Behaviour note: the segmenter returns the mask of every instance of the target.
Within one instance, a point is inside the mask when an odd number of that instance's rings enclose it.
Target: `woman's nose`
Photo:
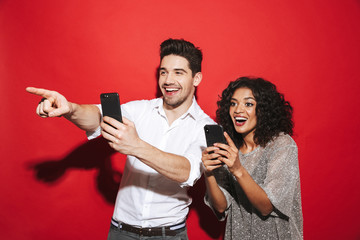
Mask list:
[[[237,105],[235,109],[236,114],[237,113],[240,113],[244,111],[244,108],[243,103],[242,105],[241,103]]]

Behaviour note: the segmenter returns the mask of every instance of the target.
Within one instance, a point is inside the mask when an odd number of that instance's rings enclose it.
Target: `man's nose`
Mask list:
[[[174,76],[170,73],[166,76],[165,80],[165,84],[172,84],[176,81],[174,81]]]

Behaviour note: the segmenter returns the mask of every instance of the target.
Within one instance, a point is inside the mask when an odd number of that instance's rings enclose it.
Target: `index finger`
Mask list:
[[[228,136],[227,132],[224,132],[225,139],[226,139],[230,147],[235,147],[236,149],[236,146],[229,135]]]
[[[209,154],[209,152],[212,152],[219,149],[220,148],[213,146],[209,146],[211,147],[207,147],[203,152],[204,154],[204,152]]]
[[[27,87],[26,90],[28,92],[32,94],[33,94],[46,98],[48,98],[52,96],[51,91],[46,89],[31,87]]]
[[[123,123],[122,123],[115,119],[109,116],[104,116],[103,118],[103,122],[104,122],[110,125],[114,128],[118,129],[122,128],[120,127],[123,126]]]

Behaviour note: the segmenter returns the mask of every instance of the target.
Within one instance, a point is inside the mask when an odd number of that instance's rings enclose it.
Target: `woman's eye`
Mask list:
[[[247,107],[251,107],[255,104],[251,103],[245,103],[245,106]]]
[[[236,106],[236,103],[235,102],[231,102],[230,105],[231,106]]]

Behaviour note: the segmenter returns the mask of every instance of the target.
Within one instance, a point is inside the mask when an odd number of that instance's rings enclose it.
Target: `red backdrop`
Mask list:
[[[298,144],[301,176],[305,239],[360,239],[359,208],[359,120],[360,4],[358,0],[331,1],[327,0],[281,1],[257,0],[190,1],[76,0],[51,1],[43,0],[0,0],[0,43],[1,115],[0,208],[0,235],[2,239],[106,239],[118,181],[120,180],[124,157],[113,153],[102,140],[87,141],[84,134],[73,125],[62,119],[41,119],[35,115],[35,107],[40,99],[25,92],[27,86],[43,87],[61,92],[71,101],[82,103],[99,103],[99,93],[109,91],[119,91],[122,102],[156,97],[155,71],[159,63],[158,51],[160,42],[170,37],[187,39],[202,47],[204,55],[203,70],[204,78],[198,89],[198,104],[214,118],[218,96],[231,80],[244,75],[255,75],[273,81],[291,102],[295,109],[295,139]],[[199,181],[191,192],[194,200],[188,220],[190,239],[222,239],[224,224],[218,222],[202,201],[204,190],[203,182]]]

